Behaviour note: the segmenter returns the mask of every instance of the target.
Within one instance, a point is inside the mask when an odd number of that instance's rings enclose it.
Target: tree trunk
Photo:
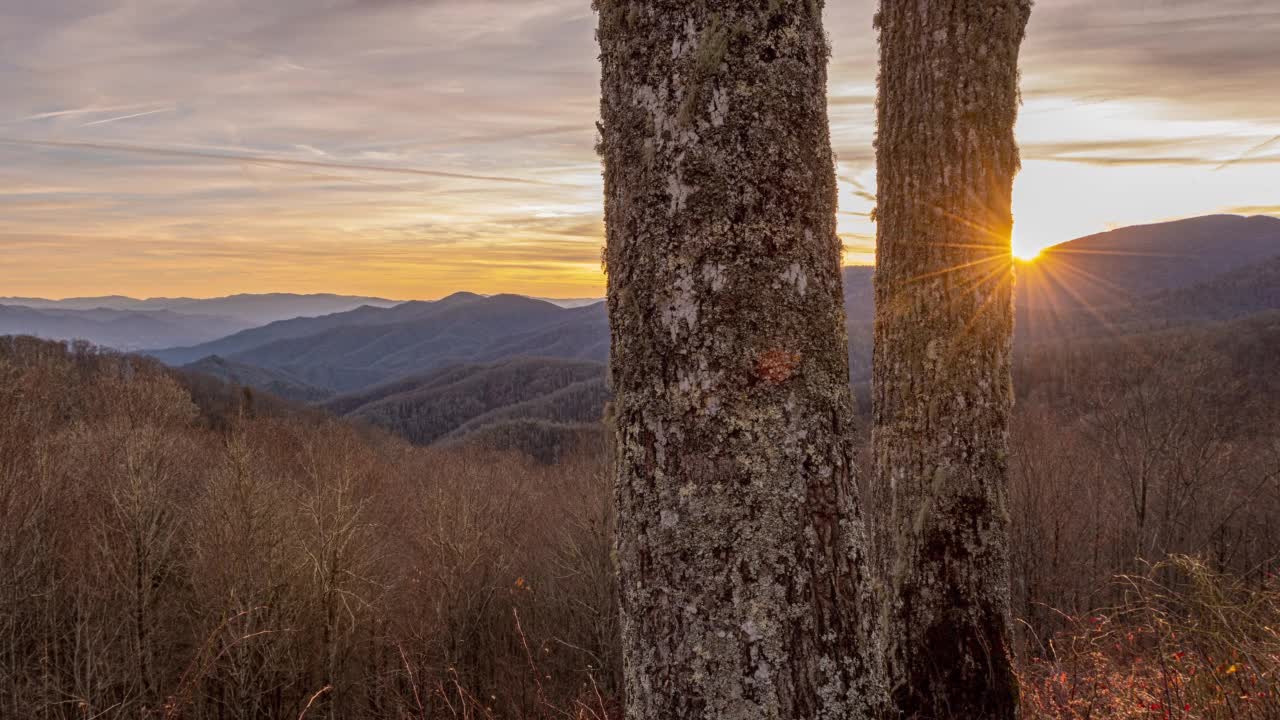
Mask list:
[[[886,633],[893,699],[904,718],[1015,718],[1018,688],[1011,668],[1007,522],[1007,439],[1012,402],[1010,364],[1012,325],[1011,187],[1020,162],[1013,132],[1019,99],[1017,57],[1030,11],[1030,0],[882,0],[877,19],[881,53],[877,143],[877,250],[873,436],[878,555],[889,584]]]
[[[819,0],[726,0],[709,4],[682,0],[597,0],[602,67],[602,153],[605,163],[605,199],[616,442],[617,559],[620,578],[624,669],[628,719],[869,717],[878,687],[865,532],[856,499],[840,268],[841,245],[835,231],[835,185],[825,100],[827,50]]]

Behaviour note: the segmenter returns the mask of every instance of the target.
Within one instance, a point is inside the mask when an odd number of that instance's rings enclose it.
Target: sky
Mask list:
[[[0,0],[0,296],[211,296],[242,292],[333,292],[426,300],[461,290],[591,298],[603,294],[600,166],[594,151],[599,90],[593,14],[586,0]],[[1026,256],[1045,246],[1114,227],[1219,212],[1280,215],[1280,7],[1272,0],[1038,0],[1022,51],[1023,104],[1017,129],[1024,165],[1014,188],[1015,252]],[[826,22],[832,45],[829,103],[840,190],[840,230],[849,264],[873,263],[874,113],[876,54],[872,0],[827,0]]]

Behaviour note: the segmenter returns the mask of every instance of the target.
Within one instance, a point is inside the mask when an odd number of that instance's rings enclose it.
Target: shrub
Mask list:
[[[1144,575],[1117,578],[1124,601],[1115,608],[1086,618],[1071,618],[1071,628],[1052,639],[1042,656],[1024,663],[1021,674],[1025,717],[1059,720],[1082,720],[1086,718],[1169,718],[1175,720],[1267,720],[1280,717],[1280,582],[1273,573],[1259,586],[1250,587],[1238,579],[1215,572],[1195,557],[1177,556],[1150,567]]]

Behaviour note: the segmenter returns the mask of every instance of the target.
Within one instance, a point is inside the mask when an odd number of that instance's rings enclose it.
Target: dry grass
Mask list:
[[[1168,718],[1176,720],[1273,720],[1280,715],[1280,579],[1271,573],[1261,587],[1249,587],[1237,579],[1214,572],[1196,558],[1180,556],[1152,566],[1145,575],[1120,577],[1125,601],[1111,611],[1072,620],[1071,628],[1048,643],[1043,657],[1027,661],[1021,670],[1025,717],[1059,720],[1083,720],[1089,718]]]

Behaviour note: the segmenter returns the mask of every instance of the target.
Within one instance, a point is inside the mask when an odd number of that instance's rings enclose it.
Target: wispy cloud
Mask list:
[[[458,173],[417,168],[348,163],[312,161],[247,153],[239,154],[203,150],[181,149],[119,143],[61,141],[0,137],[0,143],[42,147],[100,151],[122,153],[137,153],[179,158],[218,160],[245,163],[359,171],[379,173],[417,175],[431,177],[489,182],[543,185],[555,185],[548,182],[525,178]],[[136,117],[152,113],[139,113]]]
[[[600,291],[600,170],[593,150],[599,91],[593,16],[587,0],[78,0],[74,2],[0,1],[0,248],[28,272],[3,277],[0,294],[207,294],[241,290],[336,290],[404,297],[431,297],[459,289],[520,291],[541,295],[594,295]],[[1118,223],[1239,207],[1271,208],[1280,124],[1280,57],[1280,11],[1255,1],[1119,3],[1109,0],[1060,0],[1037,4],[1023,53],[1025,107],[1019,129],[1026,169],[1018,182],[1018,230],[1039,245]],[[840,177],[840,232],[852,261],[867,261],[873,251],[875,75],[874,0],[827,3],[833,48],[829,106]]]

